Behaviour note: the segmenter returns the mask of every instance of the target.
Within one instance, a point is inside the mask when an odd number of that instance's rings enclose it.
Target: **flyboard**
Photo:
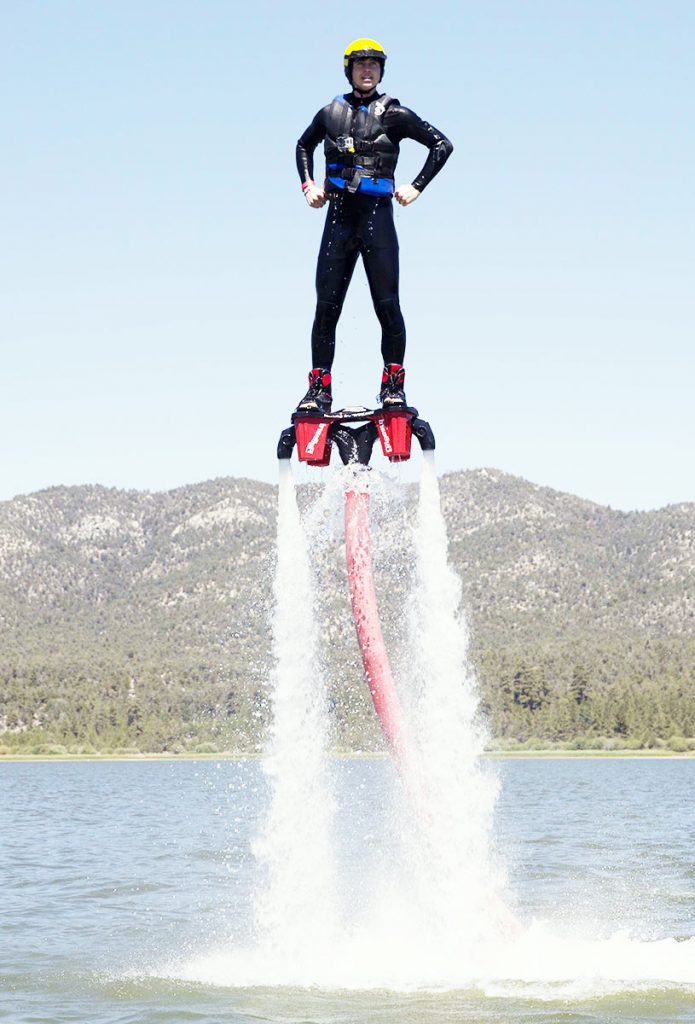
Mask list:
[[[435,439],[430,425],[420,418],[416,408],[408,406],[372,410],[361,407],[348,407],[330,414],[296,413],[292,415],[292,425],[283,431],[278,442],[277,457],[281,460],[290,459],[295,448],[299,461],[315,467],[328,467],[334,446],[344,465],[369,465],[375,444],[379,439],[383,456],[393,463],[406,462],[410,457],[413,434],[423,450],[435,450]],[[347,571],[353,613],[366,679],[383,733],[399,765],[403,765],[406,757],[403,717],[380,622],[374,582],[369,525],[369,493],[348,488],[345,495],[345,524]]]

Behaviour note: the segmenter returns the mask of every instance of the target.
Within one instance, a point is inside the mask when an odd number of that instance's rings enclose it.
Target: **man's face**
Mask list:
[[[381,74],[381,65],[379,61],[373,58],[359,58],[352,63],[352,83],[354,88],[360,92],[367,93],[375,89],[380,80]]]

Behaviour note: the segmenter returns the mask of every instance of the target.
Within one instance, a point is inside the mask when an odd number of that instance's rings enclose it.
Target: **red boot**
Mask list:
[[[304,397],[297,406],[296,412],[323,415],[330,413],[332,404],[332,386],[330,369],[318,367],[311,370],[309,374],[309,389]]]
[[[401,364],[388,364],[383,368],[381,388],[379,396],[379,400],[384,408],[392,408],[407,405],[404,389],[405,370]]]

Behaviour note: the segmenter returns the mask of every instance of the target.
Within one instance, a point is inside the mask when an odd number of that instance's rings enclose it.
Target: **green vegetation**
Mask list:
[[[0,754],[25,753],[48,755],[110,753],[126,755],[140,752],[209,754],[219,751],[253,754],[260,750],[268,720],[267,688],[204,664],[139,664],[132,658],[118,666],[104,658],[88,666],[61,661],[0,668]],[[592,649],[587,641],[584,645],[474,652],[481,680],[481,710],[492,738],[491,749],[512,751],[566,749],[579,751],[664,750],[685,753],[695,749],[695,681],[686,666],[695,662],[692,648],[664,644],[633,645],[630,651],[609,645]],[[357,671],[345,683],[332,685],[329,702],[333,718],[335,749],[376,751],[382,746],[367,691]]]
[[[207,754],[222,750],[251,754],[257,750],[266,716],[265,694],[238,687],[233,680],[215,677],[205,665],[153,665],[136,667],[133,663],[117,667],[104,661],[87,667],[61,662],[0,670],[0,754],[27,753],[46,755],[109,753],[124,755],[146,752]]]
[[[587,637],[586,642],[524,649],[480,652],[483,711],[498,748],[550,749],[554,746],[578,750],[667,749],[683,753],[695,746],[695,641],[609,642],[598,646]]]

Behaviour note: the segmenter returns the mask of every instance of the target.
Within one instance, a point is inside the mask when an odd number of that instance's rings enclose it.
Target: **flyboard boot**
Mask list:
[[[381,388],[378,398],[383,408],[388,409],[403,407],[407,405],[404,389],[405,369],[401,364],[390,363],[384,366],[382,374]]]
[[[311,370],[308,375],[309,389],[296,408],[296,413],[326,415],[331,412],[332,402],[332,386],[330,369],[317,367]]]

